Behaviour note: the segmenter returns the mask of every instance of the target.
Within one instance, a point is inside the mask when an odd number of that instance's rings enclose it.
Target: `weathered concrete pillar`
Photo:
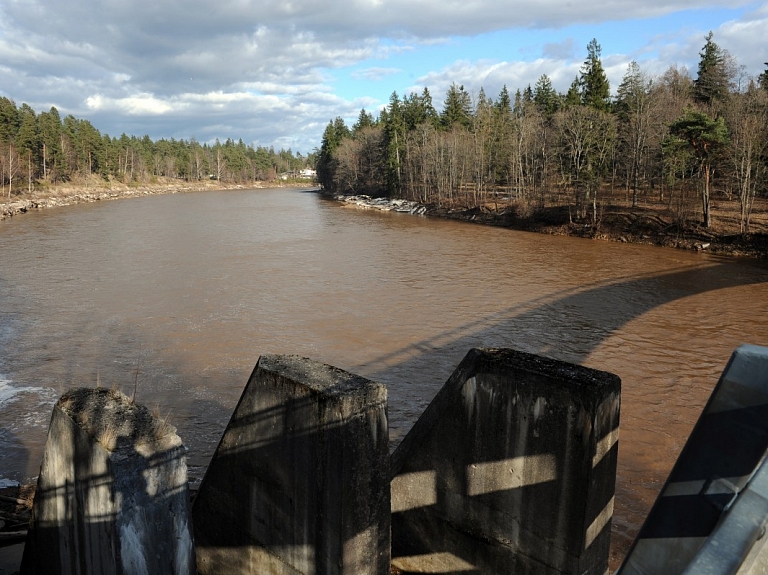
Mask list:
[[[322,574],[389,574],[390,540],[389,453],[385,386],[329,366],[304,358],[271,355],[260,357],[202,482],[193,510],[199,573]]]
[[[620,395],[620,379],[614,375],[513,350],[471,350],[392,456],[392,563],[406,572],[440,572],[603,575],[607,570],[617,454]]]
[[[54,408],[33,506],[33,519],[26,541],[21,573],[89,574],[93,573],[138,574],[194,574],[196,569],[189,514],[186,457],[186,451],[173,427],[154,418],[147,409],[115,390],[82,388],[71,391],[61,397]]]

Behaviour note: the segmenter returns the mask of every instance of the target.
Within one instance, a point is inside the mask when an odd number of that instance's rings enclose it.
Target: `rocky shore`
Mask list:
[[[544,209],[532,210],[522,215],[515,206],[489,206],[470,209],[421,204],[408,200],[384,198],[374,198],[363,195],[331,195],[332,199],[351,207],[438,217],[553,235],[563,235],[593,239],[652,245],[697,251],[756,258],[768,258],[768,227],[757,218],[752,227],[760,231],[746,235],[734,233],[723,226],[706,229],[691,224],[684,229],[669,224],[662,216],[660,208],[605,209],[596,225],[572,221],[567,206],[556,206]],[[722,214],[722,220],[728,220],[727,216]]]
[[[160,194],[171,194],[188,192],[281,187],[296,187],[282,182],[251,182],[247,184],[221,184],[215,181],[204,181],[191,183],[169,180],[161,182],[136,185],[132,184],[113,183],[105,184],[101,181],[95,184],[87,185],[83,183],[61,184],[40,189],[29,193],[25,192],[19,197],[14,198],[0,197],[0,221],[30,211],[93,202]]]

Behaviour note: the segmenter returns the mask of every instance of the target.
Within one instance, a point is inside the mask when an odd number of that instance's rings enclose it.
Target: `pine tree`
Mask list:
[[[525,103],[529,103],[533,102],[534,98],[534,93],[529,83],[525,89],[524,88],[523,95],[523,102]]]
[[[765,63],[766,69],[758,78],[758,81],[761,88],[764,90],[768,91],[768,62]]]
[[[420,97],[422,105],[424,109],[427,120],[434,126],[436,126],[438,119],[438,115],[434,107],[433,102],[432,96],[427,87],[424,87],[422,93]]]
[[[20,125],[15,139],[17,147],[22,154],[26,157],[28,153],[32,153],[36,162],[40,140],[37,119],[35,112],[29,105],[24,103],[19,110]]]
[[[512,102],[507,86],[504,85],[493,107],[494,115],[493,129],[493,145],[491,151],[490,168],[497,183],[504,184],[508,179],[509,175],[513,133]]]
[[[511,114],[511,101],[508,90],[506,85],[504,85],[499,95],[498,99],[494,105],[494,107],[499,115],[502,117],[508,118]]]
[[[61,121],[59,113],[55,107],[51,107],[50,111],[40,113],[38,117],[38,123],[42,149],[41,151],[42,159],[43,177],[55,182],[62,173],[61,127]]]
[[[374,125],[374,120],[372,114],[366,112],[365,108],[362,108],[359,114],[357,122],[353,125],[352,129],[352,133],[355,134],[362,130],[362,129],[370,127]]]
[[[579,80],[579,84],[581,89],[581,100],[583,104],[602,111],[607,111],[609,107],[610,95],[610,86],[600,59],[601,53],[601,47],[594,38],[587,46],[588,55],[582,66]]]
[[[432,98],[427,88],[424,88],[421,94],[412,93],[408,96],[404,97],[402,104],[402,112],[406,131],[414,130],[418,125],[427,122],[434,126],[437,121],[437,114],[432,103]]]
[[[445,129],[450,129],[455,125],[469,127],[471,123],[472,113],[471,98],[462,85],[458,86],[454,83],[452,83],[446,95],[444,108],[441,117],[441,123]]]
[[[693,95],[696,102],[709,105],[725,101],[729,95],[730,83],[730,77],[727,67],[726,54],[712,39],[714,34],[710,31],[706,38],[706,42],[700,54],[700,60],[698,68],[698,75],[694,83]]]
[[[564,98],[563,103],[565,107],[579,106],[582,102],[580,91],[580,86],[579,79],[580,78],[576,77],[570,86]]]
[[[341,117],[337,117],[334,121],[330,121],[324,132],[322,139],[321,148],[319,152],[316,170],[319,183],[329,192],[335,192],[334,171],[334,160],[333,155],[335,151],[339,146],[344,138],[349,137],[349,130]]]
[[[701,192],[703,223],[707,229],[711,224],[710,201],[711,178],[714,172],[713,164],[717,153],[728,141],[728,132],[722,116],[713,119],[704,112],[688,108],[683,115],[670,126],[670,136],[666,143],[667,147],[673,149],[684,144],[691,150],[699,163],[699,171],[704,180]]]
[[[16,134],[20,125],[20,117],[15,102],[3,96],[0,100],[0,143],[9,143],[15,140]]]
[[[523,111],[523,97],[520,89],[517,89],[515,93],[514,101],[512,106],[512,110],[515,115],[518,116],[522,115]]]
[[[558,102],[558,95],[552,85],[551,81],[547,75],[543,74],[536,82],[533,93],[533,100],[541,113],[548,117],[557,112]]]
[[[405,120],[403,112],[403,105],[398,96],[397,92],[392,92],[389,105],[381,115],[384,131],[385,163],[386,167],[386,187],[390,196],[399,197],[401,190],[402,167],[405,145]]]

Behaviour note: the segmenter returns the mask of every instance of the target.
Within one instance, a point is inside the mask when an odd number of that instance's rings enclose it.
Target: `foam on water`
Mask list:
[[[0,408],[4,407],[14,401],[19,394],[24,393],[40,392],[44,388],[22,387],[15,387],[11,385],[11,380],[0,374]]]
[[[0,374],[0,407],[12,400],[18,392],[18,389],[10,386],[10,381]]]

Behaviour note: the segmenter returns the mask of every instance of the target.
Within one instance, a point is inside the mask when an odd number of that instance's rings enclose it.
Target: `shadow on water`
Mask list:
[[[404,347],[394,353],[375,359],[391,366],[374,377],[390,379],[392,373],[417,373],[423,371],[423,364],[433,362],[435,355],[444,354],[451,370],[459,364],[450,357],[455,353],[460,357],[479,341],[490,340],[493,346],[506,345],[532,353],[557,357],[575,363],[581,363],[604,341],[623,326],[656,308],[679,299],[713,291],[768,281],[768,273],[740,273],[741,268],[722,261],[710,267],[623,280],[577,291],[564,292],[508,309],[495,316],[464,324],[461,328],[445,332],[438,337]],[[303,453],[319,440],[316,428],[302,428],[305,418],[300,414],[310,406],[298,400],[275,408],[256,410],[245,417],[231,422],[231,429],[243,427],[265,427],[268,422],[280,421],[281,425],[267,429],[258,441],[231,446],[221,453],[226,468],[253,464],[250,474],[258,488],[252,490],[244,485],[235,487],[236,500],[250,502],[245,508],[232,510],[227,520],[236,524],[248,524],[251,519],[246,510],[254,505],[278,509],[278,514],[301,507],[307,502],[296,499],[307,496],[284,486],[292,484],[291,469],[272,469],[273,475],[257,477],[256,467],[270,468],[268,463],[289,448]],[[260,541],[266,546],[295,549],[297,554],[320,560],[323,554],[317,555],[316,540],[301,531],[287,514],[279,519],[293,528],[279,533],[262,525]],[[563,347],[548,342],[525,339],[531,323],[547,322],[553,341],[564,343]],[[253,545],[252,540],[228,539],[226,545],[234,547]],[[369,529],[369,525],[344,539],[350,542]],[[289,447],[287,436],[294,438],[296,443]],[[541,487],[528,488],[532,494]],[[488,464],[493,462],[484,460],[476,463]],[[547,454],[534,452],[533,457]],[[591,512],[602,512],[602,507]]]
[[[479,346],[506,347],[580,364],[608,338],[630,322],[653,310],[676,300],[708,292],[740,286],[765,283],[768,279],[768,270],[761,268],[744,272],[743,264],[737,265],[724,261],[707,267],[627,279],[577,290],[565,291],[506,309],[494,315],[467,322],[459,328],[448,330],[438,336],[403,346],[395,352],[379,355],[372,363],[390,366],[369,375],[375,380],[390,381],[416,373],[421,373],[437,362],[447,378],[469,348]],[[179,394],[172,419],[180,422],[180,428],[190,427],[195,422],[209,417],[223,423],[232,409],[214,400],[202,400]],[[245,446],[248,458],[255,461],[268,459],[286,447],[280,435],[268,435],[264,442]],[[282,414],[255,412],[248,423],[259,426],[260,422],[281,418],[284,425],[301,425],[299,415],[306,406],[296,404]],[[265,533],[266,543],[304,548],[313,541],[303,534],[289,532],[279,536],[274,533]],[[302,450],[318,441],[316,429],[294,429]],[[274,490],[261,497],[288,498],[278,503],[290,506],[290,497],[299,497]],[[390,394],[390,415],[406,419],[400,412],[404,409],[392,401],[394,394]],[[214,432],[210,420],[207,426],[209,444],[214,445],[222,431]],[[277,476],[262,479],[273,488],[285,479]],[[346,534],[351,542],[369,527],[361,527],[354,533]],[[244,501],[252,501],[255,495],[251,493],[242,493],[237,505]],[[163,368],[181,374],[184,370],[167,362]],[[536,332],[530,329],[530,325],[538,325]],[[242,505],[236,512],[241,513],[246,506]],[[307,552],[315,555],[319,551],[314,549]],[[534,337],[531,333],[543,333]],[[113,518],[104,518],[107,523]]]
[[[724,262],[705,268],[698,268],[643,277],[636,277],[577,290],[570,290],[540,298],[481,319],[470,321],[458,328],[446,331],[436,338],[421,341],[402,348],[394,353],[379,357],[375,361],[396,362],[398,371],[408,373],[410,362],[418,363],[423,361],[423,355],[448,349],[465,351],[479,342],[490,341],[492,346],[499,346],[501,340],[522,351],[549,356],[574,363],[581,363],[602,343],[623,326],[656,308],[680,299],[714,291],[735,287],[768,282],[768,269],[747,274],[743,272],[743,267]],[[532,340],[530,325],[547,325],[543,335],[547,340]],[[715,325],[719,318],[713,317],[711,321]]]
[[[434,365],[438,357],[443,370],[453,369],[469,347],[475,346],[506,347],[580,364],[586,361],[599,346],[629,323],[662,306],[684,298],[740,286],[768,283],[768,270],[760,264],[744,269],[744,264],[724,261],[706,268],[670,272],[657,275],[630,278],[574,291],[563,292],[507,309],[495,315],[466,323],[437,337],[406,346],[376,360],[396,366],[374,374],[373,378],[388,379],[393,370],[405,377],[412,373],[424,373],[426,365]],[[612,554],[612,567],[616,567],[628,548],[642,519],[637,513],[645,513],[660,485],[639,491],[635,486],[623,484],[617,490],[616,515],[624,525],[614,535]],[[390,422],[406,428],[411,426],[412,414],[403,413],[403,404],[390,394]],[[716,326],[722,318],[714,316],[706,319]],[[392,442],[394,447],[402,438],[398,436]],[[691,342],[694,349],[698,342]],[[764,301],[768,303],[768,292]]]

